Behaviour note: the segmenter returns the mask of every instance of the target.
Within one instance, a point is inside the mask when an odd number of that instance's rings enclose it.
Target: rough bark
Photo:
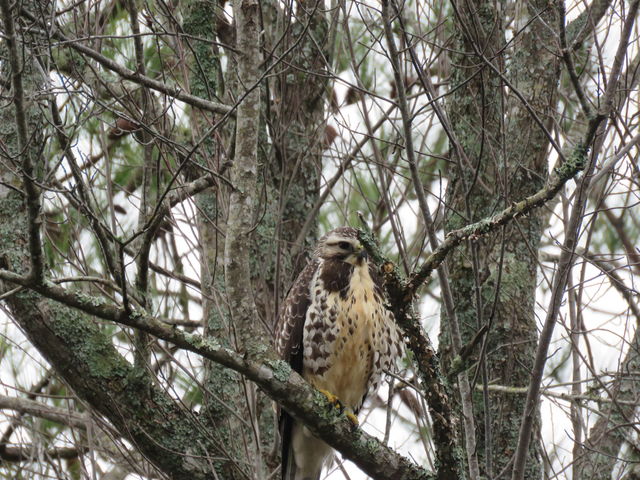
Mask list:
[[[196,198],[197,211],[196,216],[199,238],[204,330],[205,336],[215,340],[225,347],[230,348],[234,345],[233,330],[225,300],[224,263],[225,224],[228,213],[228,185],[218,179],[214,187],[200,193]],[[226,455],[217,455],[213,465],[219,478],[234,479],[238,473],[233,464],[247,464],[248,453],[244,447],[242,437],[251,438],[240,418],[249,418],[249,406],[244,395],[241,376],[215,362],[205,361],[205,372],[203,386],[203,416],[212,428],[212,434]],[[219,57],[219,48],[211,43],[221,38],[233,45],[234,37],[227,38],[225,29],[231,27],[221,21],[221,6],[214,2],[194,0],[183,4],[183,30],[193,37],[187,41],[189,55],[185,62],[189,73],[188,80],[192,94],[203,99],[218,100],[226,89]],[[226,165],[233,141],[234,119],[230,118],[216,129],[212,127],[222,119],[223,115],[214,115],[207,111],[193,108],[190,113],[190,122],[192,129],[192,142],[198,147],[194,165],[188,167],[187,175],[201,175],[200,167],[212,170],[223,177],[229,174]],[[231,94],[224,99],[232,104]],[[235,68],[230,68],[232,75],[236,74]]]
[[[328,19],[323,1],[315,0],[309,2],[300,2],[294,16],[288,8],[282,9],[280,2],[263,2],[263,16],[266,22],[280,27],[268,32],[266,48],[272,55],[265,59],[269,65],[277,65],[279,74],[269,84],[269,105],[266,112],[266,119],[273,142],[268,174],[271,181],[271,189],[278,199],[277,209],[270,214],[275,214],[276,241],[275,252],[280,261],[279,270],[273,278],[273,286],[283,298],[286,289],[304,266],[317,237],[317,219],[308,217],[319,196],[321,165],[325,124],[325,102],[327,98],[328,70],[331,66],[331,50]]]
[[[208,96],[215,92],[227,102],[241,101],[237,119],[202,142],[210,167],[225,175],[229,173],[236,190],[221,185],[216,190],[199,195],[199,228],[203,257],[203,279],[205,315],[208,335],[224,343],[241,348],[260,349],[259,341],[268,342],[268,337],[254,334],[266,327],[269,334],[278,312],[278,298],[282,297],[302,266],[309,246],[315,241],[315,226],[308,231],[296,258],[292,259],[291,251],[310,208],[317,200],[321,150],[316,131],[322,128],[323,102],[325,79],[312,73],[324,67],[325,56],[318,57],[317,48],[326,42],[326,22],[323,11],[316,8],[309,11],[304,29],[298,24],[282,38],[278,28],[268,28],[263,36],[252,38],[247,25],[237,23],[235,32],[231,33],[218,8],[211,8],[207,2],[192,2],[184,29],[203,38],[218,38],[234,45],[237,54],[228,56],[227,74],[222,76],[215,52],[208,44],[193,41],[192,87],[199,96]],[[245,418],[258,418],[263,460],[275,468],[276,460],[269,457],[275,438],[272,402],[261,394],[245,396],[246,388],[252,389],[234,372],[209,362],[205,392],[216,392],[215,398],[207,393],[207,415],[216,419],[221,441],[237,452],[243,450],[236,432],[243,430],[228,407],[232,404],[245,412]],[[289,78],[289,87],[299,96],[295,110],[273,108],[280,104],[281,85],[276,84],[272,93],[257,82],[264,72],[277,64],[279,69],[286,64],[307,74]],[[229,299],[244,297],[231,291],[241,286],[251,289],[244,301],[254,300],[258,315],[250,317],[251,328],[236,317],[229,317]],[[262,19],[273,26],[292,22],[280,4],[260,2]],[[250,78],[239,71],[246,60],[257,62],[264,50],[271,51],[269,42],[281,41],[282,57],[276,55],[257,65]],[[249,251],[249,263],[238,277],[232,255],[226,257],[230,269],[226,269],[223,254],[228,246],[236,252]],[[267,125],[274,131],[286,131],[273,149],[267,134]],[[251,188],[245,184],[241,170],[253,168]],[[247,109],[251,109],[252,134],[248,136],[246,132]],[[195,118],[202,132],[215,121]],[[253,456],[260,448],[249,448],[243,455]],[[227,156],[234,158],[233,168],[227,170]],[[205,20],[213,16],[219,19],[216,26]],[[254,438],[254,432],[246,431],[245,438]],[[224,279],[224,270],[232,274]],[[270,97],[277,98],[269,107]]]

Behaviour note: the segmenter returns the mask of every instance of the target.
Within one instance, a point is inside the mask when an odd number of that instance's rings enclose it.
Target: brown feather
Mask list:
[[[318,265],[318,261],[311,261],[299,275],[291,288],[283,305],[276,327],[276,349],[281,358],[289,363],[294,371],[302,375],[303,368],[303,358],[301,345],[303,336],[303,328],[307,311],[310,303],[310,288],[311,282]],[[285,478],[286,467],[291,463],[290,455],[291,439],[291,433],[293,425],[293,418],[286,412],[280,409],[279,424],[279,431],[281,440],[282,470],[282,477]]]

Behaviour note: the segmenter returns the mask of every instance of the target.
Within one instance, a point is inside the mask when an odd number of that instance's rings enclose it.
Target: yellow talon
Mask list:
[[[336,408],[341,408],[342,406],[341,402],[340,401],[337,396],[326,390],[322,389],[318,389],[318,391],[324,395],[327,399],[329,403],[333,404]]]
[[[354,426],[358,426],[359,425],[359,421],[357,417],[352,411],[348,410],[346,410],[345,413],[348,419],[352,422]]]
[[[326,390],[322,389],[317,390],[326,397],[329,403],[331,403],[335,408],[339,409],[340,413],[345,413],[348,419],[352,422],[354,426],[359,426],[359,421],[356,415],[350,409],[345,407],[336,395]]]

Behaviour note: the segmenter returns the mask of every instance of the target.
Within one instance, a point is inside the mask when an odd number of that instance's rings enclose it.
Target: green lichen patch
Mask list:
[[[282,360],[275,360],[267,362],[268,366],[272,369],[274,376],[276,379],[282,382],[286,382],[291,374],[292,370],[289,364]]]

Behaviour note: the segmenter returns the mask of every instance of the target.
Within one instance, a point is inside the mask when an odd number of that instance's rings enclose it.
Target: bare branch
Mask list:
[[[28,446],[18,446],[20,447],[7,446],[2,450],[0,452],[0,459],[6,462],[16,462],[37,461],[43,458],[52,459],[74,459],[86,453],[89,449],[86,447],[81,449],[73,447],[55,447],[46,449],[44,452],[38,452],[38,456],[34,456],[35,448]]]
[[[196,96],[186,93],[179,87],[172,87],[163,82],[154,79],[144,75],[139,72],[131,70],[75,40],[66,37],[58,28],[54,27],[50,29],[52,37],[60,41],[63,46],[67,46],[79,52],[96,61],[105,68],[117,74],[122,78],[147,87],[188,104],[206,111],[226,115],[233,112],[233,107],[228,106],[217,102],[212,102]],[[49,30],[47,26],[42,24],[40,20],[26,9],[22,8],[21,15],[30,20]]]
[[[385,280],[385,286],[395,318],[405,334],[409,347],[415,356],[415,361],[422,384],[421,392],[427,400],[433,423],[434,441],[441,464],[437,472],[438,478],[455,478],[460,475],[460,453],[457,446],[457,436],[452,407],[446,383],[441,374],[439,358],[430,340],[421,325],[419,317],[415,310],[411,301],[407,302],[404,296],[404,284],[395,265],[384,256],[375,241],[372,232],[361,217],[364,231],[360,231],[359,237],[375,264],[379,266],[381,274]]]
[[[410,113],[408,107],[405,88],[404,76],[401,71],[398,52],[392,30],[392,22],[388,0],[382,0],[382,10],[385,34],[389,50],[389,59],[392,65],[398,96],[398,104],[402,119],[405,146],[405,150],[415,192],[427,231],[430,245],[434,252],[438,247],[438,241],[434,224],[429,208],[418,168],[413,145],[413,139]],[[474,480],[478,479],[480,474],[476,450],[476,431],[471,394],[471,389],[466,372],[461,372],[458,377],[463,415],[465,442],[470,478]],[[445,263],[441,263],[437,270],[446,315],[450,328],[456,354],[461,350],[462,343],[459,325],[449,284],[449,277]],[[441,458],[443,453],[449,456],[439,459],[443,468],[439,473],[445,478],[452,475],[459,476],[462,470],[460,459],[453,456],[450,448],[438,448],[437,453]],[[399,12],[394,2],[395,15],[400,16]]]
[[[83,430],[87,429],[88,418],[84,418],[65,409],[44,404],[36,401],[23,398],[4,396],[0,394],[0,409],[7,409],[45,419],[58,423]]]
[[[548,185],[534,194],[512,205],[492,217],[483,219],[460,229],[449,232],[445,240],[432,252],[419,269],[412,274],[406,287],[405,299],[412,298],[418,289],[430,275],[446,258],[449,252],[463,241],[467,239],[473,239],[497,230],[501,226],[506,224],[518,216],[529,214],[533,210],[542,206],[554,197],[568,181],[583,170],[586,162],[587,150],[584,146],[579,145],[574,150],[570,158],[562,166],[555,169],[555,175],[551,180]],[[590,142],[595,134],[595,126],[589,130],[586,140]]]
[[[594,33],[596,28],[611,4],[611,0],[593,0],[586,10],[584,11],[569,24],[567,26],[567,31],[568,43],[574,51],[580,48],[588,36]]]
[[[591,107],[588,102],[587,97],[579,81],[579,78],[575,69],[572,55],[573,51],[568,47],[567,42],[565,25],[566,15],[564,0],[558,0],[557,2],[559,13],[559,29],[560,45],[563,59],[567,68],[569,76],[579,100],[584,114],[587,118],[591,118]]]

